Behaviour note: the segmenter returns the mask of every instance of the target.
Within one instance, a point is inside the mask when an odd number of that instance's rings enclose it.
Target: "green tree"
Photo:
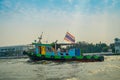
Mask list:
[[[112,49],[112,52],[115,53],[115,44],[113,43],[110,44],[110,49]]]

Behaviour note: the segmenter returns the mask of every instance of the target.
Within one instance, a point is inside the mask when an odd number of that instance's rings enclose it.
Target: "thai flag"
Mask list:
[[[65,36],[64,40],[66,40],[70,42],[75,43],[75,37],[68,32],[67,32]]]

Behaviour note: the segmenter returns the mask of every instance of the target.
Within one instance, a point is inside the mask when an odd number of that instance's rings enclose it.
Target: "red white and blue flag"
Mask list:
[[[75,43],[75,38],[72,34],[71,35],[68,31],[65,36],[64,40],[74,43]]]

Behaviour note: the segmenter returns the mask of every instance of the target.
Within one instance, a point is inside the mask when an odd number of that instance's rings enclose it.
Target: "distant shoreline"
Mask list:
[[[17,59],[24,58],[28,58],[28,56],[11,56],[9,57],[0,57],[0,59]]]

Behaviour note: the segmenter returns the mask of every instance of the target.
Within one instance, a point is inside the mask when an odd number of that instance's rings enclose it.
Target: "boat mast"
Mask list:
[[[58,41],[57,39],[55,42],[55,51],[57,49],[57,45],[56,45]]]
[[[39,39],[38,43],[41,43],[43,32],[42,32],[40,36],[40,37],[37,38]]]

